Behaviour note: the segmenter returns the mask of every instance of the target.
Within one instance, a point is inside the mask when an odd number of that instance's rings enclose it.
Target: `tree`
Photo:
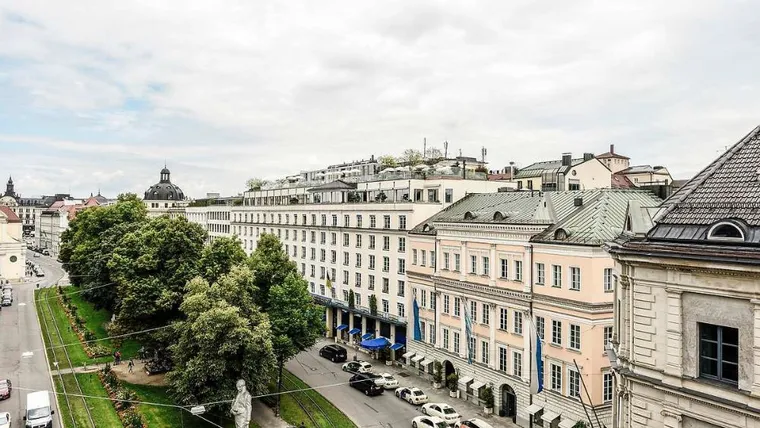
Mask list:
[[[348,305],[349,309],[354,309],[355,307],[355,295],[352,289],[349,292],[348,301]]]
[[[261,190],[261,188],[269,183],[268,181],[260,178],[251,178],[246,181],[246,186],[248,190],[252,191],[257,190]]]
[[[492,409],[493,409],[495,403],[494,402],[494,396],[492,387],[489,386],[484,388],[481,394],[480,398],[483,402],[485,408]]]
[[[418,150],[412,149],[406,149],[399,158],[399,161],[407,165],[415,165],[421,163],[423,159],[422,153]]]
[[[278,284],[282,284],[287,276],[293,273],[297,273],[297,266],[283,250],[282,245],[278,238],[272,234],[262,234],[258,241],[256,250],[251,254],[248,263],[253,273],[254,283],[258,290],[256,302],[265,312],[269,309],[268,301],[269,291],[272,286]]]
[[[272,285],[269,292],[269,306],[268,313],[271,324],[273,348],[278,370],[278,392],[275,413],[279,416],[279,399],[282,386],[282,377],[284,364],[300,352],[314,345],[318,337],[324,334],[324,324],[322,320],[323,309],[315,305],[307,287],[307,282],[296,272],[291,272],[285,279],[284,283]]]
[[[204,247],[201,255],[199,271],[203,278],[211,283],[215,282],[223,275],[229,273],[233,266],[243,263],[247,256],[241,245],[240,240],[236,237],[221,237],[215,239],[209,244]]]
[[[377,300],[376,295],[372,294],[369,299],[369,304],[370,314],[372,315],[376,315],[377,313]]]
[[[443,154],[441,150],[435,147],[428,147],[425,152],[425,157],[430,160],[438,159],[443,158]]]
[[[274,365],[270,321],[252,301],[256,290],[252,287],[251,272],[247,267],[238,266],[211,285],[199,276],[187,283],[187,293],[180,308],[186,320],[174,323],[173,331],[178,339],[170,348],[175,367],[167,376],[171,394],[179,404],[190,405],[218,401],[234,398],[236,380],[243,378],[252,394],[265,393]]]
[[[378,161],[381,167],[394,167],[398,166],[398,161],[394,156],[390,155],[383,155],[378,158]]]
[[[136,230],[124,236],[114,249],[108,265],[112,277],[118,288],[118,301],[115,309],[117,330],[136,331],[165,326],[179,318],[180,314],[179,307],[183,300],[185,284],[197,275],[206,235],[206,231],[196,224],[188,222],[184,217],[172,218],[161,216],[147,221]]]

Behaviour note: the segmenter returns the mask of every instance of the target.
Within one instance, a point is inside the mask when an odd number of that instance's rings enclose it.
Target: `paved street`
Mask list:
[[[14,301],[12,306],[3,308],[0,312],[0,339],[0,377],[10,379],[14,388],[10,399],[0,402],[0,411],[11,413],[14,426],[22,426],[22,420],[26,391],[17,388],[40,390],[53,390],[52,384],[43,350],[44,346],[33,300],[33,294],[37,281],[30,281],[22,284],[14,284]],[[41,288],[51,285],[65,275],[58,263],[49,257],[32,257],[32,252],[27,252],[27,257],[42,268],[46,275],[40,282]],[[33,355],[29,358],[22,358],[22,353],[32,351]],[[54,423],[55,428],[59,426],[57,417]]]
[[[324,340],[287,363],[287,369],[296,375],[311,387],[323,387],[318,391],[344,412],[358,425],[363,428],[376,427],[388,428],[407,427],[411,425],[412,417],[422,415],[419,406],[413,406],[396,398],[391,389],[377,397],[366,397],[359,391],[346,385],[351,375],[341,370],[341,365],[319,357],[318,350],[326,344],[334,342]],[[431,402],[443,402],[451,405],[466,419],[476,417],[486,420],[495,427],[517,427],[504,418],[494,417],[487,418],[481,415],[482,409],[462,400],[449,398],[447,389],[433,390],[431,383],[413,375],[406,377],[396,376],[402,386],[418,386],[430,397]],[[382,366],[380,362],[368,359],[377,373],[387,372],[395,375],[403,370],[396,367]],[[354,351],[349,348],[349,360],[353,359]],[[357,358],[362,359],[366,354],[359,353]],[[342,384],[337,386],[329,385]]]

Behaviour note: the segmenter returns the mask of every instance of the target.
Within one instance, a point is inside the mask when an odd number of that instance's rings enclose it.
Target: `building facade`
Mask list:
[[[759,126],[682,187],[655,212],[636,206],[629,208],[626,236],[608,244],[620,278],[615,301],[616,320],[611,350],[616,368],[615,426],[622,428],[760,427],[760,301],[758,291],[760,272],[760,130]]]
[[[159,182],[153,185],[146,190],[144,194],[144,202],[147,208],[149,217],[157,217],[166,214],[171,217],[184,216],[184,210],[188,203],[183,192],[180,187],[171,182],[169,169],[165,166],[160,172],[160,177]]]
[[[233,207],[231,214],[232,233],[240,238],[244,248],[249,254],[255,250],[258,238],[264,233],[275,234],[282,242],[284,248],[309,283],[309,290],[318,302],[326,306],[326,326],[330,337],[336,336],[347,341],[356,341],[368,335],[384,336],[395,343],[404,341],[410,309],[407,300],[406,270],[408,265],[407,233],[411,227],[457,201],[470,192],[493,192],[506,184],[485,181],[485,173],[479,180],[462,178],[459,170],[418,173],[409,170],[401,172],[394,170],[366,179],[344,179],[322,184],[298,181],[244,193],[243,206]]]
[[[600,154],[595,157],[600,160],[613,174],[626,169],[630,166],[630,158],[615,152],[615,145],[610,143],[610,148],[608,152]]]
[[[26,250],[22,236],[22,222],[14,212],[8,206],[0,206],[0,280],[22,281],[25,276],[26,262]]]
[[[184,214],[188,221],[198,224],[208,232],[208,241],[210,242],[219,237],[232,237],[231,214],[233,207],[242,205],[242,197],[219,197],[218,194],[209,194],[206,198],[197,200],[190,202],[184,210]]]
[[[415,227],[409,235],[410,258],[407,273],[410,291],[405,305],[419,307],[418,325],[421,337],[410,337],[404,359],[423,376],[432,376],[436,361],[443,365],[445,377],[456,371],[461,397],[477,401],[484,387],[491,387],[495,397],[495,413],[524,426],[539,425],[569,427],[586,418],[581,401],[593,405],[596,415],[609,426],[611,421],[612,375],[604,350],[605,341],[611,338],[613,323],[613,261],[601,245],[623,231],[627,203],[633,200],[649,206],[661,202],[649,192],[601,189],[583,191],[551,192],[506,192],[471,195]],[[532,396],[529,389],[531,371],[529,329],[534,328],[544,344],[542,352],[544,391]]]
[[[573,159],[571,153],[563,153],[560,160],[537,162],[520,169],[515,175],[515,179],[518,189],[545,191],[585,190],[588,189],[611,188],[611,172],[602,161],[596,158],[593,153],[585,153],[583,158]]]

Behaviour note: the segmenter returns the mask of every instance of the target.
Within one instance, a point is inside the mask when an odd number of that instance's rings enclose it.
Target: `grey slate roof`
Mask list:
[[[331,182],[325,183],[315,187],[308,189],[309,192],[331,190],[352,190],[357,188],[356,183],[349,183],[342,180],[336,180]]]
[[[515,176],[516,179],[538,177],[547,172],[553,173],[556,172],[565,172],[570,168],[567,166],[562,167],[562,159],[549,161],[537,162],[520,169]],[[584,162],[583,158],[571,159],[571,166],[575,166]]]

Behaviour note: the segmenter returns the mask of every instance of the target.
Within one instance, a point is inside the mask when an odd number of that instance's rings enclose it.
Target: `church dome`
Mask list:
[[[19,205],[18,204],[14,197],[8,196],[2,196],[4,197],[0,197],[0,205],[5,206],[11,207],[15,207]]]
[[[144,200],[156,200],[179,201],[184,200],[185,198],[184,194],[180,187],[170,182],[170,172],[168,168],[164,167],[160,173],[160,181],[146,190],[144,196]]]

